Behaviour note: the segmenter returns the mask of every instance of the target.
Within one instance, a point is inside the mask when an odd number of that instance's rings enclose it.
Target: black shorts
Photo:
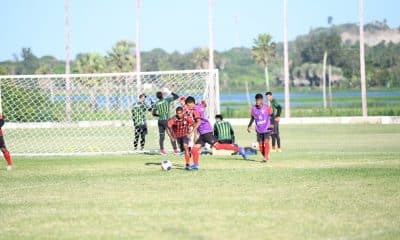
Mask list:
[[[3,136],[0,136],[0,148],[6,148],[4,138]]]
[[[257,133],[257,141],[259,142],[263,142],[270,139],[270,133],[268,132],[266,133]]]
[[[183,152],[184,150],[184,145],[188,145],[189,143],[189,138],[187,136],[183,136],[185,137],[176,138],[176,141],[178,145],[180,150]]]
[[[196,144],[201,144],[199,145],[203,146],[207,143],[212,147],[216,142],[217,144],[217,140],[213,134],[213,133],[209,132],[211,133],[207,133],[200,135],[196,142]]]

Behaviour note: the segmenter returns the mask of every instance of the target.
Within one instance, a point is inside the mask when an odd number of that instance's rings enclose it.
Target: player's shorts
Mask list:
[[[184,150],[184,145],[188,145],[190,140],[189,139],[187,136],[183,136],[185,137],[176,138],[176,141],[182,153]]]
[[[135,126],[135,132],[141,133],[145,135],[149,134],[148,133],[147,125],[145,124],[143,125],[141,125]]]
[[[2,136],[0,136],[0,148],[5,148],[6,147],[5,144],[4,137]]]
[[[217,144],[217,140],[213,134],[213,133],[209,132],[211,133],[207,133],[200,135],[196,142],[196,144],[198,144],[202,146],[202,147],[207,143],[212,147],[216,142]]]
[[[268,132],[266,133],[257,133],[257,141],[259,142],[263,142],[270,139],[270,133]]]

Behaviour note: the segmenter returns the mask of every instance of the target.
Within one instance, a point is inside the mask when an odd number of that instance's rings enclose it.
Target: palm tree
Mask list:
[[[135,43],[123,40],[117,42],[108,53],[107,60],[108,65],[111,72],[130,72],[134,71],[135,67],[135,56],[134,58]]]
[[[77,56],[74,68],[74,72],[81,73],[96,73],[103,72],[106,66],[106,62],[104,58],[100,55],[96,53],[91,53],[87,54],[81,54],[77,55]],[[95,77],[85,77],[80,79],[80,83],[85,87],[89,89],[90,95],[90,105],[93,112],[96,110],[96,94],[98,86],[102,83],[102,79]]]
[[[268,34],[261,34],[255,39],[254,40],[252,50],[252,54],[255,61],[263,67],[264,67],[266,84],[266,87],[268,91],[270,90],[268,65],[270,61],[275,58],[276,54],[276,45],[272,40],[272,36]]]

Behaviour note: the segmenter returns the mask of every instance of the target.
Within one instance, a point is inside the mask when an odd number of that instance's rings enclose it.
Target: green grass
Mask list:
[[[176,168],[169,172],[162,172],[158,164],[163,159],[159,156],[139,155],[84,157],[65,157],[15,158],[15,168],[13,172],[0,171],[0,239],[398,239],[400,235],[400,147],[400,126],[390,125],[281,125],[284,152],[271,154],[272,161],[267,164],[260,164],[261,156],[252,157],[250,161],[244,161],[234,157],[202,157],[200,172],[187,172],[182,170],[183,159],[170,156]],[[254,140],[254,134],[248,134],[240,127],[237,131],[240,145],[249,144]]]

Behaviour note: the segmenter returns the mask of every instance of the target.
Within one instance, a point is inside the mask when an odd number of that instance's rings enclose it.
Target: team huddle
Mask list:
[[[201,148],[208,144],[216,150],[227,150],[240,155],[243,159],[247,159],[247,155],[244,148],[235,144],[235,136],[233,128],[227,121],[223,121],[223,115],[215,115],[216,121],[213,128],[205,113],[206,105],[204,101],[200,103],[196,103],[195,98],[191,96],[187,97],[179,97],[176,93],[170,92],[166,98],[162,92],[156,92],[157,102],[146,105],[146,95],[142,93],[139,97],[139,101],[133,106],[132,112],[133,122],[135,128],[134,149],[138,151],[139,140],[140,138],[140,149],[144,150],[145,139],[147,132],[146,113],[151,112],[154,117],[158,117],[159,140],[160,154],[165,155],[167,154],[164,147],[165,135],[167,134],[175,154],[183,154],[185,159],[185,170],[199,170],[199,160]],[[267,162],[269,158],[270,146],[269,138],[272,137],[272,149],[280,152],[279,123],[279,119],[281,111],[281,107],[272,97],[272,93],[268,92],[266,94],[269,104],[264,104],[263,94],[256,94],[256,103],[251,110],[251,118],[248,127],[250,133],[252,124],[255,122],[259,149],[263,156],[263,162]],[[176,107],[175,114],[171,119],[170,114],[171,104],[178,99],[180,100],[180,106]]]

